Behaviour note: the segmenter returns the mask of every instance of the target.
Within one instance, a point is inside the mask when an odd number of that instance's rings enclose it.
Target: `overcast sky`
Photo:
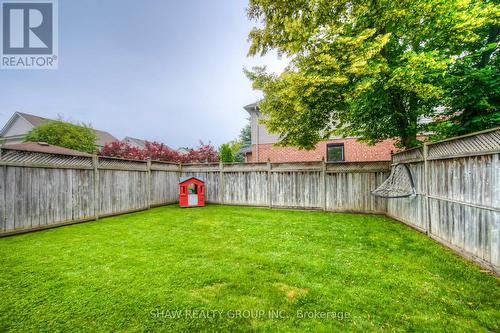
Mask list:
[[[217,146],[236,137],[246,122],[247,113],[241,107],[257,100],[261,93],[252,90],[250,82],[243,73],[242,68],[257,65],[267,65],[269,70],[280,72],[287,63],[271,54],[263,58],[247,58],[248,45],[247,36],[254,23],[248,20],[245,13],[247,0],[150,0],[146,1],[128,0],[59,0],[59,70],[0,70],[0,122],[2,127],[15,110],[51,118],[59,114],[67,119],[89,123],[95,128],[108,131],[119,139],[128,136],[163,142],[175,148],[183,146],[195,146],[200,139]]]

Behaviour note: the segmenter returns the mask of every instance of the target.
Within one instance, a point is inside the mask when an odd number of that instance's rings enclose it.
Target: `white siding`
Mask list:
[[[251,112],[251,134],[252,144],[269,144],[276,143],[279,139],[279,135],[270,133],[267,128],[264,124],[259,124],[258,119],[263,117],[260,112]]]
[[[251,144],[273,144],[279,141],[279,134],[270,133],[267,128],[266,125],[258,123],[258,120],[264,117],[260,112],[252,111],[250,112],[251,118]],[[339,136],[331,136],[329,139],[333,140],[334,139],[343,139]],[[355,138],[353,137],[345,137],[348,138]]]
[[[19,116],[18,115],[11,125],[7,128],[3,138],[7,138],[13,136],[25,135],[26,134],[33,128],[33,125],[31,124],[23,118]]]

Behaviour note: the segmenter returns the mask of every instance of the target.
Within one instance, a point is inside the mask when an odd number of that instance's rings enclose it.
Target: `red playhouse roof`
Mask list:
[[[204,180],[197,177],[192,176],[190,177],[181,177],[179,181],[179,184],[181,184],[188,181],[192,179],[195,179],[196,180],[204,183]]]

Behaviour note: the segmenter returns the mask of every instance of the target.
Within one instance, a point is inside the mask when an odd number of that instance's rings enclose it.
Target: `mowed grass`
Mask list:
[[[100,331],[125,332],[148,331],[326,331],[400,331],[499,332],[500,284],[498,278],[465,261],[419,233],[393,220],[378,216],[217,206],[189,209],[168,206],[147,211],[34,233],[0,239],[0,331]]]

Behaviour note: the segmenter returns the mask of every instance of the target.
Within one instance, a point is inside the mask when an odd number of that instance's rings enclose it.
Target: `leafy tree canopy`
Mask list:
[[[500,62],[498,58],[498,50],[500,26],[490,26],[487,39],[482,39],[478,46],[478,51],[470,53],[459,59],[451,66],[445,81],[447,92],[443,103],[446,107],[436,122],[430,124],[429,128],[434,134],[431,138],[438,139],[461,135],[493,127],[500,125]]]
[[[311,148],[319,141],[335,134],[360,137],[362,141],[373,143],[390,138],[399,138],[400,146],[409,147],[418,144],[417,134],[421,129],[418,123],[419,116],[431,115],[446,97],[446,74],[450,66],[466,54],[473,53],[485,38],[489,27],[497,25],[500,11],[492,1],[460,0],[300,0],[250,0],[248,11],[249,18],[261,23],[248,34],[251,44],[249,55],[264,54],[273,49],[291,59],[289,67],[279,76],[267,73],[264,67],[245,72],[253,82],[254,88],[264,91],[264,98],[258,105],[267,117],[264,121],[270,131],[281,134],[280,144]]]
[[[56,120],[54,121],[49,121],[33,128],[33,129],[29,131],[25,138],[25,141],[36,142],[45,142],[49,144],[76,150],[89,153],[96,153],[96,140],[97,138],[94,130],[90,126],[83,124],[74,124],[60,120]]]

